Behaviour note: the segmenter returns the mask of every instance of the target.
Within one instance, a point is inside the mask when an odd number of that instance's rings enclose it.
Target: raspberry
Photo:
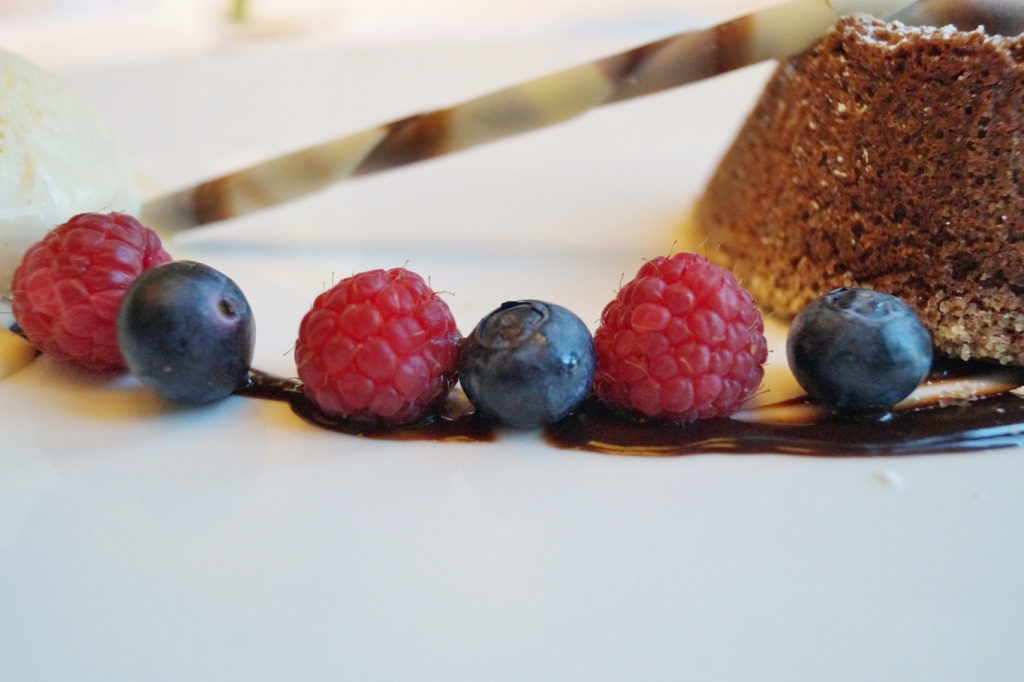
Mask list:
[[[93,370],[106,371],[123,369],[125,365],[117,343],[116,320],[121,301],[127,289],[144,270],[171,260],[156,234],[129,215],[116,213],[106,215],[87,213],[75,216],[66,223],[55,228],[27,251],[13,278],[12,287],[14,316],[29,340],[43,352]]]
[[[324,412],[336,416],[391,425],[407,424],[418,421],[447,395],[455,381],[458,344],[461,338],[449,308],[427,285],[419,275],[403,268],[365,272],[343,280],[318,297],[301,322],[295,354],[299,377],[304,382],[306,395]]]
[[[748,292],[739,287],[731,273],[694,254],[682,253],[669,258],[659,257],[644,264],[636,275],[605,308],[595,338],[597,357],[595,389],[601,401],[613,407],[636,411],[648,416],[680,423],[730,415],[760,387],[767,352],[763,321]]]

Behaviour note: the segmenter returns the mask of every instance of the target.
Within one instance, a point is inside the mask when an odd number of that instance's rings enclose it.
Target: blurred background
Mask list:
[[[46,68],[67,71],[201,55],[213,52],[257,49],[270,45],[327,44],[361,46],[444,43],[449,44],[610,37],[642,41],[713,22],[769,4],[774,0],[0,0],[0,48],[20,53]]]

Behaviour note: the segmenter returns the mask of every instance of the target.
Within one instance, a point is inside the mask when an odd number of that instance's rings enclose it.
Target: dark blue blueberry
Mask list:
[[[891,407],[909,395],[927,375],[932,361],[932,338],[912,309],[897,297],[869,290],[842,288],[831,291],[810,304],[796,316],[790,328],[787,340],[787,356],[789,365],[799,384],[815,400],[835,410],[883,410]]]
[[[223,399],[243,383],[250,367],[255,341],[255,323],[249,304],[238,286],[224,274],[203,264],[189,261],[175,261],[146,270],[130,287],[122,301],[117,321],[118,342],[129,369],[145,384],[168,400],[185,403],[205,403]]]
[[[479,413],[504,425],[521,428],[535,428],[559,420],[578,406],[588,394],[593,378],[596,360],[592,336],[584,323],[574,314],[561,306],[538,301],[511,301],[504,304],[484,318],[464,341],[460,351],[459,378],[464,391]]]

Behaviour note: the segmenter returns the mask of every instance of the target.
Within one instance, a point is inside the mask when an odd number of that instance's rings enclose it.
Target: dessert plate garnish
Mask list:
[[[1020,447],[969,455],[817,459],[798,455],[826,452],[821,442],[789,444],[791,455],[628,456],[673,453],[640,445],[613,457],[544,447],[555,432],[505,433],[488,424],[461,432],[464,404],[456,394],[439,423],[378,434],[413,442],[378,441],[322,431],[301,421],[284,402],[231,398],[210,407],[173,407],[133,381],[106,382],[44,358],[0,386],[5,413],[0,450],[0,532],[7,622],[19,624],[5,651],[5,668],[44,679],[140,677],[155,669],[216,678],[230,665],[240,677],[404,679],[555,678],[714,679],[718,678],[865,679],[894,676],[952,682],[963,669],[996,676],[1019,669],[1018,539],[1024,534],[1024,477]],[[627,177],[672,176],[679,162],[710,170],[709,140],[735,119],[729,111],[751,100],[761,69],[701,91],[623,107],[566,129],[412,173],[350,185],[332,199],[341,203],[365,189],[409,188],[384,215],[414,222],[438,199],[431,181],[489,182],[481,167],[494,158],[499,180],[523,174],[522,190],[569,195],[597,187],[599,207],[614,217],[594,224],[583,206],[579,242],[541,249],[554,204],[523,198],[522,234],[508,235],[511,250],[402,242],[383,232],[368,246],[354,238],[365,225],[315,202],[276,214],[295,237],[275,234],[275,215],[177,239],[171,252],[220,268],[245,289],[259,322],[256,366],[289,377],[295,364],[286,354],[312,298],[351,272],[409,264],[441,288],[464,332],[503,300],[531,296],[564,304],[593,326],[615,290],[641,266],[640,253],[664,253],[675,233],[649,234],[648,195],[667,208],[668,223],[700,188],[692,173],[639,197]],[[970,442],[988,446],[1014,443],[1008,396],[905,415],[979,416]],[[424,235],[424,240],[513,222],[476,196],[452,210],[451,232]],[[744,411],[723,423],[732,429],[837,430],[825,425],[752,424]],[[645,426],[643,433],[695,436],[723,422],[705,421],[683,426]],[[135,140],[166,121],[133,120],[131,106],[114,118]],[[169,72],[160,67],[123,74],[128,104],[142,79]],[[780,325],[769,319],[772,371],[783,369]],[[611,138],[590,137],[589,126],[632,141],[585,157]],[[587,162],[595,165],[549,188],[550,168],[572,170]],[[243,98],[245,90],[201,101],[212,111]],[[151,147],[172,153],[180,125]],[[562,60],[565,48],[539,49],[538,59]],[[258,86],[272,97],[281,91],[261,74]],[[200,89],[217,84],[219,74],[207,68]],[[238,58],[239,68],[262,63],[254,54]],[[897,413],[872,431],[904,424]],[[317,64],[292,53],[286,66]],[[619,239],[616,224],[639,234]],[[660,157],[649,152],[659,143],[671,149]],[[365,103],[378,85],[355,94]],[[306,81],[312,95],[326,79]],[[545,168],[544,154],[565,161]],[[703,452],[724,444],[710,438]]]
[[[303,149],[149,201],[143,206],[143,222],[161,231],[171,232],[236,217],[306,195],[337,182],[431,158],[571,119],[595,107],[665,90],[774,58],[784,58],[808,47],[840,17],[857,11],[888,19],[913,4],[912,0],[793,0],[706,29],[689,31],[589,63],[535,79],[444,109],[415,115]],[[948,11],[940,8],[927,14],[929,20],[943,20]]]
[[[863,13],[912,25],[955,25],[969,31],[983,24],[989,31],[1010,35],[1024,30],[1024,7],[1001,0],[792,0],[706,29],[688,31],[563,71],[533,79],[445,109],[421,113],[296,151],[150,200],[142,208],[143,221],[162,232],[172,232],[232,218],[305,196],[335,183],[443,155],[554,124],[579,116],[592,108],[684,85],[769,59],[781,59],[807,48],[844,14]]]
[[[889,412],[840,414],[804,397],[740,411],[728,418],[704,419],[685,424],[624,414],[591,397],[570,414],[544,427],[544,439],[554,447],[608,454],[654,456],[721,453],[728,454],[781,454],[830,457],[929,454],[1024,446],[1024,398],[1009,391],[1024,385],[1024,369],[992,367],[977,363],[947,365],[940,364],[917,390]],[[491,442],[497,439],[499,423],[477,414],[460,391],[453,392],[441,409],[428,418],[398,430],[378,422],[346,419],[325,412],[310,399],[300,381],[275,377],[254,371],[238,392],[248,397],[285,402],[299,418],[321,428],[365,438],[402,441]]]
[[[264,164],[148,205],[186,207],[188,227],[261,208],[257,201],[235,203],[231,193],[258,177],[285,191],[272,196],[267,186],[255,192],[275,203],[315,187],[293,162],[322,152],[335,159],[336,180],[383,170],[563,120],[596,106],[658,91],[802,49],[845,11],[860,9],[887,16],[912,4],[903,0],[851,0],[839,7],[810,0],[797,0],[702,31],[693,31],[443,110],[413,117],[380,128]],[[651,260],[606,310],[596,337],[596,369],[581,373],[583,384],[568,391],[571,401],[543,409],[530,419],[514,416],[516,408],[538,402],[507,381],[508,370],[489,371],[501,354],[481,358],[482,376],[499,388],[476,385],[476,356],[463,351],[461,370],[471,379],[466,394],[488,418],[513,426],[538,427],[569,415],[582,400],[593,371],[595,396],[612,409],[676,424],[731,416],[758,389],[767,352],[762,323],[751,298],[728,274],[693,253]],[[429,418],[454,384],[459,335],[449,311],[441,329],[429,328],[442,317],[418,310],[420,290],[425,304],[445,313],[447,308],[418,276],[401,269],[357,274],[319,297],[301,328],[295,354],[304,393],[321,413],[343,420],[366,420],[400,428]],[[182,284],[161,284],[133,297],[118,319],[119,338],[134,373],[170,400],[199,403],[224,397],[240,386],[250,367],[253,331],[244,296],[235,286],[232,304],[224,296],[224,277],[216,285],[206,282],[194,290]],[[76,252],[92,241],[75,239],[69,256],[58,255],[53,266],[74,265],[66,281],[25,284],[35,272],[16,278],[16,311],[27,336],[50,353],[50,339],[64,339],[73,346],[57,355],[91,368],[114,368],[121,364],[109,317],[137,271],[123,275],[116,298],[91,289],[90,255]],[[823,339],[817,330],[800,356],[790,355],[799,380],[821,405],[837,410],[864,408],[887,410],[917,386],[931,361],[929,335],[921,327],[912,368],[901,357],[879,362],[879,374],[856,386],[853,399],[833,378],[848,379],[877,359],[874,345],[846,367],[837,365],[825,353],[813,364]],[[530,326],[533,312],[562,310],[552,304],[524,301],[493,318],[511,324],[494,332],[499,342]],[[182,332],[191,320],[200,318],[210,291],[218,295],[216,309],[234,316],[208,319],[242,335],[237,339],[205,338],[210,330]],[[145,329],[132,324],[148,316],[159,291],[178,308]],[[215,375],[215,369],[198,369],[202,360],[221,361],[221,349],[229,367],[208,390],[194,391],[198,378]],[[586,354],[559,350],[560,332],[536,337],[549,354],[575,358],[564,366],[574,366]],[[227,212],[206,212],[214,186],[227,190]],[[95,335],[106,353],[100,366],[82,338]],[[900,386],[881,398],[862,394],[890,381]],[[25,266],[46,274],[52,265],[32,255]],[[177,365],[166,354],[172,346],[193,359]],[[542,366],[533,360],[514,371],[525,375]],[[425,358],[419,355],[424,343],[441,345]],[[85,298],[68,297],[74,283]],[[848,349],[841,347],[835,357],[852,357]],[[410,336],[407,323],[417,325],[417,337]],[[54,314],[47,310],[53,299],[60,305]],[[513,319],[513,310],[528,314],[523,320]],[[106,323],[94,333],[94,317]],[[540,376],[536,386],[555,386]],[[165,349],[155,342],[175,338]],[[203,347],[217,351],[201,359]],[[140,271],[151,266],[139,256]],[[87,298],[104,297],[102,307]],[[491,409],[502,398],[509,406]],[[358,158],[344,156],[358,147]],[[534,353],[529,344],[518,354]],[[316,161],[321,171],[328,158]]]

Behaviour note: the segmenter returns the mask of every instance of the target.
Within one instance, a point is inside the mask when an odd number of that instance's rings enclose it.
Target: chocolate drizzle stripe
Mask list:
[[[616,90],[608,101],[620,101],[660,91],[701,80],[747,64],[747,44],[750,32],[754,24],[751,17],[744,17],[703,31],[685,33],[656,44],[656,48],[642,53],[642,59],[636,62],[626,78],[621,79]]]
[[[768,8],[712,28],[690,31],[633,50],[515,86],[452,108],[423,113],[353,135],[360,142],[379,136],[363,157],[344,152],[348,138],[341,138],[284,157],[318,156],[318,162],[334,168],[349,168],[346,172],[294,174],[294,165],[276,159],[148,202],[143,208],[143,221],[160,230],[171,232],[239,215],[316,191],[326,184],[432,158],[453,151],[571,118],[593,107],[681,85],[764,59],[781,58],[805,48],[840,16],[827,0],[792,0],[784,5]],[[849,0],[843,8],[880,7],[891,13],[907,7],[913,0]],[[504,111],[494,105],[500,102],[509,107]]]
[[[307,195],[311,192],[352,176],[354,170],[387,134],[385,130],[375,128],[272,159],[243,170],[198,185],[191,189],[152,200],[144,206],[143,221],[157,228],[183,224],[182,220],[189,220],[191,225],[199,225],[226,219]]]
[[[641,419],[616,413],[591,398],[571,416],[544,429],[544,438],[554,447],[619,455],[659,457],[695,454],[775,454],[832,457],[929,454],[1024,446],[1024,398],[1011,393],[1001,394],[943,407],[907,408],[883,414],[833,415],[802,398],[750,410],[739,418],[706,420],[683,425]],[[324,414],[305,395],[301,382],[253,371],[238,395],[286,402],[299,417],[316,426],[360,437],[394,440],[425,440],[451,442],[486,442],[496,440],[497,428],[477,416],[461,391],[453,391],[440,414],[412,427],[395,428]],[[1007,370],[978,363],[938,363],[929,382],[932,388],[942,385],[945,395],[979,396],[1006,388]],[[933,390],[913,403],[940,405],[939,392]],[[1024,381],[1024,369],[1012,369],[1013,387]]]
[[[286,402],[295,414],[308,423],[321,428],[353,436],[382,440],[457,442],[490,442],[496,440],[496,428],[475,415],[461,391],[453,391],[441,412],[420,423],[399,428],[364,421],[350,420],[328,414],[319,409],[304,393],[302,384],[299,380],[275,377],[253,369],[243,385],[234,392],[245,397]]]
[[[447,109],[412,116],[384,126],[386,133],[382,140],[354,170],[353,175],[359,176],[440,156],[447,152],[446,146],[450,136],[449,123],[451,111]]]
[[[575,117],[594,107],[606,102],[614,89],[604,72],[594,64],[587,64],[543,77],[472,100],[452,109],[452,124],[451,151],[466,149],[476,145],[547,126]]]
[[[715,51],[714,76],[751,64],[749,46],[751,38],[757,22],[751,17],[741,17],[717,26],[712,29],[714,37]]]
[[[166,232],[185,229],[238,216],[309,194],[334,182],[421,161],[572,118],[596,106],[648,94],[714,76],[764,59],[784,57],[805,48],[839,16],[826,0],[795,0],[706,29],[686,32],[587,64],[537,79],[446,109],[423,113],[293,153],[147,202],[143,208],[143,222]],[[1024,7],[1012,2],[925,0],[903,10],[910,0],[892,0],[887,6],[900,11],[896,16],[910,24],[955,24],[968,30],[983,22],[991,32],[1009,33],[1024,30]]]
[[[734,419],[705,420],[686,425],[675,425],[635,420],[618,415],[595,403],[590,403],[570,417],[545,429],[545,439],[555,447],[609,454],[662,457],[701,454],[770,454],[829,457],[916,455],[964,452],[1024,446],[1024,399],[1010,393],[962,405],[909,411],[872,417],[834,417],[817,423],[796,425],[742,422]]]
[[[621,88],[624,83],[636,81],[638,72],[651,57],[679,38],[668,38],[648,44],[600,60],[595,63],[615,89]]]
[[[193,218],[198,225],[221,221],[236,215],[229,203],[229,192],[228,188],[231,177],[225,176],[196,186],[191,195],[191,205]]]

